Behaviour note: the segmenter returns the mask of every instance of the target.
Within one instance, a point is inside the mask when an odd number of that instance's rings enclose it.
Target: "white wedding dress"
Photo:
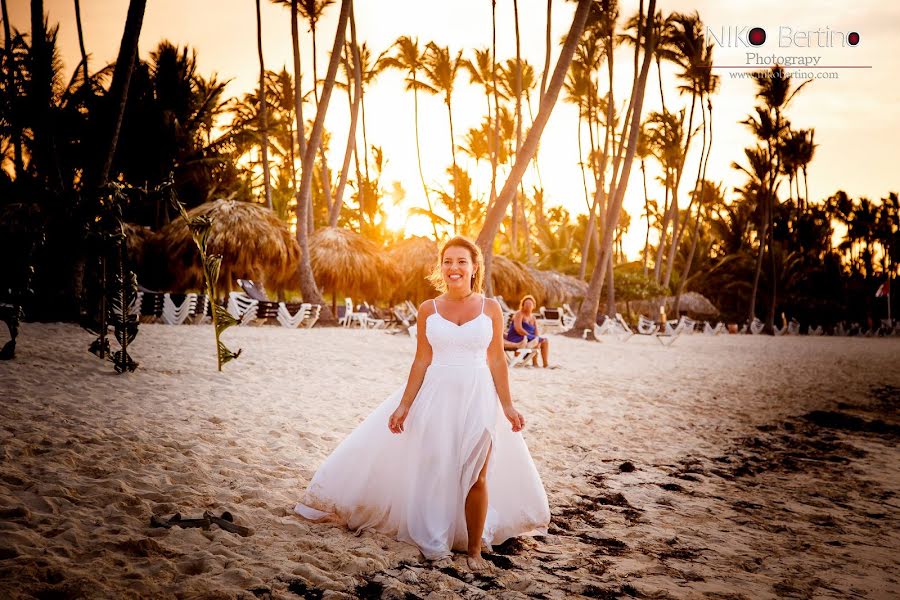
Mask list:
[[[451,555],[451,549],[467,550],[467,531],[464,512],[465,498],[481,470],[490,447],[487,475],[489,506],[482,539],[489,547],[521,534],[546,534],[550,513],[546,493],[521,433],[514,433],[499,404],[498,397],[485,355],[493,333],[492,321],[483,311],[475,318],[459,326],[443,318],[436,310],[426,321],[426,335],[433,352],[432,361],[406,419],[403,433],[393,435],[388,428],[389,417],[399,404],[404,388],[393,393],[350,433],[317,470],[296,512],[308,519],[335,518],[353,530],[373,529],[417,545],[425,557],[432,560]]]

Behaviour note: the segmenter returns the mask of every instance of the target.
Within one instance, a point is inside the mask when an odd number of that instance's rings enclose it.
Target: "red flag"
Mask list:
[[[875,294],[876,297],[882,297],[890,295],[890,279],[887,279],[877,290]]]

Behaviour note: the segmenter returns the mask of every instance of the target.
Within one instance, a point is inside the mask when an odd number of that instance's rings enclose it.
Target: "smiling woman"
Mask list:
[[[522,534],[546,533],[550,518],[546,493],[521,433],[526,421],[512,403],[502,340],[502,315],[498,303],[479,294],[483,281],[483,263],[478,247],[465,238],[453,238],[442,247],[439,266],[431,277],[445,293],[419,306],[416,352],[406,386],[392,394],[347,437],[317,470],[296,512],[308,520],[335,518],[355,530],[374,529],[417,545],[426,559],[440,561],[450,557],[452,550],[466,551],[469,568],[483,571],[491,567],[481,556],[482,549]]]

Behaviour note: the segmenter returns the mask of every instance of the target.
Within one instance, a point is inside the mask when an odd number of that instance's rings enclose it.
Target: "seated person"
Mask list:
[[[539,336],[538,326],[533,313],[537,303],[532,295],[526,295],[520,302],[519,310],[515,313],[505,336],[505,348],[509,344],[524,344],[530,347],[539,347],[544,368],[549,367],[549,342],[546,338]],[[538,366],[536,353],[532,356],[533,366]]]

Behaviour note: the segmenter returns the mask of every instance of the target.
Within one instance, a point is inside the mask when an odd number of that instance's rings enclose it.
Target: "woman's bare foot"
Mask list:
[[[467,565],[472,572],[483,572],[491,570],[491,564],[479,554],[475,555],[468,555],[466,559]]]
[[[453,567],[453,562],[451,557],[441,557],[441,558],[431,561],[431,565],[435,568],[441,569],[442,568]]]

